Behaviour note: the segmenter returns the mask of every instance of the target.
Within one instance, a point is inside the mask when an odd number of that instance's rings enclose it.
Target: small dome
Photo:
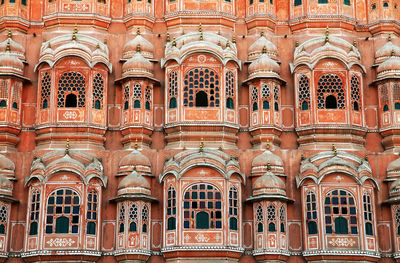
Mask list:
[[[400,47],[392,43],[394,42],[391,41],[389,41],[386,43],[376,51],[375,56],[376,59],[393,56],[399,56],[400,58]]]
[[[392,56],[377,67],[379,68],[377,68],[378,79],[380,74],[389,74],[391,75],[395,74],[396,75],[400,73],[400,57]]]
[[[23,73],[24,65],[20,59],[10,53],[10,52],[6,52],[0,55],[0,73],[9,74],[16,74],[23,75]]]
[[[25,55],[25,48],[20,44],[16,42],[10,38],[9,38],[4,41],[0,43],[0,53],[4,53],[8,51],[9,48],[9,52],[14,55],[21,60],[24,60],[25,58],[24,53]]]
[[[11,181],[4,176],[0,175],[0,194],[10,196],[12,196],[13,184]]]
[[[400,158],[397,158],[397,159],[393,161],[390,163],[389,164],[386,171],[388,177],[396,177],[400,176]]]
[[[131,173],[131,172],[135,170],[140,173],[143,174],[147,175],[151,175],[151,163],[149,159],[139,151],[135,149],[132,152],[127,155],[123,157],[119,163],[119,170],[118,174],[121,175],[127,175]]]
[[[392,198],[400,196],[400,179],[398,179],[392,183],[389,190],[389,194],[390,198]]]
[[[124,59],[128,59],[134,56],[138,47],[139,46],[144,57],[149,59],[153,58],[154,47],[151,43],[151,42],[147,40],[143,37],[141,35],[137,35],[135,38],[129,41],[124,45],[123,50],[123,57]]]
[[[270,170],[276,174],[283,175],[284,175],[283,162],[281,158],[267,149],[261,154],[255,157],[252,162],[252,170],[251,172],[253,176],[262,175],[270,169],[272,169]]]
[[[250,60],[254,60],[258,58],[262,53],[264,48],[265,48],[265,52],[271,57],[275,59],[277,59],[278,55],[278,51],[277,47],[262,34],[261,37],[256,40],[248,49],[248,59]]]
[[[14,162],[10,160],[10,159],[3,155],[0,155],[0,170],[8,170],[13,171],[15,170],[15,166]]]
[[[140,76],[153,77],[153,64],[147,59],[139,52],[136,52],[136,54],[125,62],[122,67],[122,75],[123,77],[136,76]]]
[[[272,76],[278,75],[280,72],[280,67],[278,63],[274,60],[269,57],[266,53],[264,53],[256,60],[251,63],[248,68],[249,76],[251,77],[257,75],[262,75],[268,77],[269,75]]]
[[[286,187],[284,181],[272,173],[271,171],[267,171],[264,175],[258,178],[253,184],[253,194],[254,196],[262,194],[271,195],[281,195],[286,196]]]
[[[150,183],[142,176],[136,171],[135,170],[132,172],[127,176],[123,179],[122,179],[118,185],[118,190],[117,195],[130,194],[145,194],[149,195],[151,194],[150,189]]]

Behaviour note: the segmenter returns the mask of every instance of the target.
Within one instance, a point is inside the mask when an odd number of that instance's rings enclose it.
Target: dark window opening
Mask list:
[[[44,99],[43,102],[43,109],[47,109],[48,107],[48,103],[47,99]]]
[[[147,224],[143,224],[142,227],[142,231],[143,233],[147,233]]]
[[[26,0],[21,0],[21,4],[25,6],[27,5]]]
[[[318,0],[318,4],[328,4],[328,0]]]
[[[344,5],[350,6],[350,0],[344,0]]]
[[[95,235],[96,231],[96,224],[93,222],[88,222],[87,225],[87,234],[91,235]]]
[[[294,6],[298,6],[302,5],[302,0],[294,0]]]
[[[170,217],[169,219],[168,217],[167,224],[167,230],[175,230],[176,228],[176,218],[174,217]]]
[[[15,0],[10,0],[10,3],[15,3]]]
[[[253,0],[250,0],[250,5],[254,4],[253,3]]]
[[[101,107],[100,101],[98,100],[96,100],[95,103],[94,107],[95,106],[94,108],[96,109],[100,109]]]
[[[260,232],[258,233],[263,232],[263,224],[262,223],[258,223],[257,228],[257,232]]]
[[[389,110],[388,106],[386,103],[383,108],[384,113],[385,112]]]
[[[229,109],[234,109],[234,105],[233,100],[232,98],[228,98],[226,101],[226,107]]]
[[[121,223],[119,227],[119,233],[123,233],[124,231],[124,223]]]
[[[282,223],[280,225],[280,231],[281,233],[285,233],[285,225],[286,224]]]
[[[334,219],[335,227],[335,234],[348,234],[348,224],[347,220],[343,217],[338,217]]]
[[[169,103],[169,107],[170,109],[177,108],[177,101],[175,97],[174,97],[170,99]]]
[[[131,222],[129,226],[129,232],[136,232],[137,230],[137,224],[135,222]]]
[[[229,220],[229,229],[232,230],[238,230],[237,225],[237,219],[233,217],[232,216]]]
[[[271,232],[276,232],[276,230],[275,223],[271,222],[268,224],[268,231]]]
[[[196,97],[195,102],[196,107],[208,107],[208,100],[207,95],[204,91],[200,91],[196,93]]]
[[[395,107],[395,110],[400,110],[400,103],[398,102],[396,102],[395,105],[394,109]]]
[[[307,223],[308,229],[308,234],[318,234],[317,225],[318,224],[314,221],[311,221]]]
[[[4,224],[0,224],[0,234],[5,234],[5,225]]]
[[[374,3],[371,7],[372,10],[376,9],[376,5]]]
[[[397,235],[400,235],[400,224],[397,228]]]
[[[7,106],[7,104],[6,100],[1,100],[0,103],[0,107],[2,107],[2,108]]]
[[[128,110],[129,108],[129,103],[127,100],[124,104],[124,110]]]
[[[263,109],[270,109],[270,106],[269,101],[263,101]]]
[[[148,110],[150,110],[150,102],[146,101],[145,105],[145,109]]]
[[[253,111],[259,110],[258,109],[258,105],[255,101],[253,104]]]
[[[71,93],[66,96],[65,107],[77,107],[77,96],[75,94]]]
[[[366,224],[365,222],[365,227],[366,235],[372,236],[373,234],[373,228],[372,223],[368,222]]]
[[[12,108],[17,109],[18,109],[18,103],[17,102],[13,102],[12,107]]]
[[[328,109],[337,109],[337,101],[335,96],[333,95],[328,95],[325,100],[325,108]]]
[[[358,111],[359,111],[359,105],[357,101],[354,101],[353,104],[353,110]]]
[[[134,108],[140,108],[141,107],[140,102],[140,100],[135,100],[134,103]]]
[[[274,109],[275,111],[279,111],[279,106],[277,102],[275,102],[274,105]]]
[[[301,109],[304,110],[308,110],[309,109],[308,102],[307,101],[303,101],[301,105]]]
[[[383,7],[389,7],[389,6],[388,2],[384,2],[383,5]]]
[[[196,229],[209,229],[209,214],[207,212],[201,211],[196,214]]]
[[[56,218],[55,233],[69,233],[69,218],[64,216],[63,216]]]
[[[30,230],[29,235],[37,235],[38,233],[38,223],[36,222],[32,222],[30,225]]]

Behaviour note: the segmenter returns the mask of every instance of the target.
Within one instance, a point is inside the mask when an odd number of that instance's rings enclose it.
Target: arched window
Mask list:
[[[261,108],[266,109],[270,109],[270,89],[268,85],[266,84],[262,86],[261,92],[263,107]]]
[[[98,109],[102,109],[103,107],[104,87],[104,79],[100,73],[97,73],[93,79],[93,108]]]
[[[124,110],[128,110],[129,108],[129,103],[130,89],[129,85],[126,85],[124,88],[123,98],[124,106]]]
[[[137,207],[136,203],[132,203],[129,207],[128,223],[129,227],[129,232],[137,232],[138,220],[138,205]]]
[[[238,220],[238,193],[237,189],[233,186],[232,186],[229,191],[229,209],[228,213],[229,217],[229,229],[232,230],[238,230],[238,224],[237,226]]]
[[[274,109],[275,111],[279,111],[279,104],[280,94],[280,90],[279,86],[274,86]]]
[[[400,236],[400,207],[397,207],[395,211],[395,219],[396,227],[396,231],[395,231],[397,236]]]
[[[9,85],[8,83],[9,81],[4,80],[0,80],[0,108],[2,108],[7,107],[8,93],[9,88],[8,85]]]
[[[276,210],[275,206],[271,204],[267,208],[267,218],[268,232],[276,232]]]
[[[188,229],[201,227],[203,230],[206,225],[209,225],[208,229],[222,229],[222,198],[221,193],[214,185],[201,183],[193,185],[186,190],[183,200],[184,202],[183,214],[184,220],[184,228]]]
[[[169,74],[168,78],[168,82],[169,88],[168,86],[169,104],[169,108],[175,108],[177,107],[177,103],[178,85],[178,76],[176,72],[177,71],[171,71]]]
[[[174,187],[172,186],[171,185],[168,189],[167,206],[167,230],[175,230],[176,228],[176,192]]]
[[[134,102],[133,104],[133,108],[138,109],[136,108],[141,108],[142,92],[141,85],[138,83],[136,83],[133,88],[133,98]]]
[[[264,220],[263,207],[262,209],[261,205],[258,205],[256,211],[256,217],[257,227],[257,231],[258,233],[262,233],[264,230]]]
[[[280,231],[281,233],[285,233],[286,229],[285,231],[286,221],[286,214],[284,205],[282,205],[279,212],[280,226]]]
[[[85,107],[85,101],[86,91],[85,86],[86,84],[84,76],[80,73],[76,72],[67,72],[62,75],[59,80],[58,85],[58,90],[57,97],[58,101],[57,103],[57,107]]]
[[[364,214],[365,230],[366,235],[371,236],[373,236],[373,213],[372,208],[371,197],[369,193],[367,191],[363,196],[363,210]]]
[[[357,76],[353,75],[351,79],[351,97],[352,109],[355,111],[359,111],[361,102],[360,99],[360,82]]]
[[[148,223],[149,217],[149,211],[147,205],[144,205],[142,209],[142,233],[147,233],[148,231],[149,221]]]
[[[50,73],[45,72],[42,76],[41,81],[41,108],[44,109],[48,108],[49,104],[51,87],[51,78],[49,74]]]
[[[3,108],[7,107],[7,103],[6,100],[1,100],[0,103],[0,107]]]
[[[119,212],[119,225],[118,230],[119,228],[118,232],[120,233],[124,233],[125,229],[125,205],[122,204],[120,207]]]
[[[234,95],[235,97],[234,89],[235,81],[233,72],[229,71],[226,74],[225,78],[226,96],[226,105],[227,109],[234,109]]]
[[[318,100],[318,109],[345,109],[345,100],[342,80],[338,76],[334,74],[326,74],[321,77],[318,82],[317,96]]]
[[[309,109],[310,95],[310,91],[309,80],[307,76],[305,75],[301,75],[298,82],[299,100],[299,105],[300,103],[301,110],[307,110]]]
[[[48,198],[47,203],[46,229],[45,230],[46,234],[59,233],[79,233],[80,209],[80,199],[78,194],[74,190],[68,189],[60,189],[51,193]]]
[[[317,222],[317,207],[316,196],[314,192],[312,191],[308,191],[306,197],[306,220],[307,224],[308,234],[313,235],[311,234],[316,234],[318,233]]]
[[[333,190],[326,195],[324,203],[325,221],[326,234],[358,234],[357,221],[357,214],[355,200],[353,196],[349,192],[345,190]]]
[[[220,82],[219,77],[215,71],[211,69],[207,68],[196,68],[191,70],[185,75],[183,93],[183,102],[184,106],[189,107],[220,107]]]
[[[40,201],[41,203],[40,197],[40,193],[38,190],[34,190],[32,193],[31,200],[30,219],[29,235],[37,235],[38,233],[38,226],[40,210]]]
[[[8,210],[6,206],[4,205],[3,204],[0,208],[0,233],[1,235],[5,235],[6,233],[6,228],[8,216]]]
[[[94,235],[96,234],[96,224],[98,216],[98,207],[97,209],[98,203],[98,198],[97,193],[93,190],[89,192],[88,197],[87,206],[88,204],[87,210],[87,214],[86,218],[88,223],[87,224],[87,234]]]
[[[258,109],[258,88],[257,86],[253,86],[251,90],[251,96],[252,106],[253,104],[252,109],[253,111],[257,111]]]
[[[152,101],[151,91],[152,91],[150,86],[146,86],[145,91],[145,108],[146,110],[150,110],[151,108],[151,99]]]
[[[298,6],[302,5],[302,0],[294,0],[294,6]]]
[[[14,86],[12,94],[12,108],[17,110],[20,103],[20,96],[22,89],[22,84],[18,82],[14,84]]]

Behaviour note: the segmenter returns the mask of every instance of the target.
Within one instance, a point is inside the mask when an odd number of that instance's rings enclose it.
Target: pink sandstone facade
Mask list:
[[[152,263],[227,262],[400,262],[400,10],[400,2],[393,0],[0,0],[0,262],[97,262]]]

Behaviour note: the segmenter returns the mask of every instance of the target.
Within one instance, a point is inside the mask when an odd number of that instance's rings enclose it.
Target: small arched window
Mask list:
[[[119,223],[118,230],[119,228],[118,232],[120,233],[124,233],[125,229],[125,214],[126,208],[125,210],[125,205],[122,204],[120,207],[119,212]]]
[[[148,231],[149,221],[148,223],[149,217],[149,211],[147,205],[144,205],[142,208],[142,233],[147,233]]]
[[[31,201],[30,218],[30,222],[29,235],[37,235],[38,233],[38,226],[40,210],[40,201],[41,203],[40,197],[40,193],[37,189],[32,192]]]
[[[48,108],[49,101],[50,97],[51,85],[51,78],[48,72],[46,72],[42,75],[41,82],[41,108],[44,109]]]
[[[1,235],[5,235],[6,233],[6,227],[8,219],[8,210],[6,206],[4,205],[3,204],[0,208],[0,233]]]
[[[222,196],[220,191],[214,186],[210,184],[201,183],[190,186],[185,192],[183,199],[183,207],[184,229],[191,229],[195,228],[204,229],[207,225],[209,229],[222,229]]]
[[[68,189],[59,189],[50,194],[47,200],[47,206],[46,227],[45,232],[46,234],[59,233],[70,233],[75,234],[79,232],[80,210],[80,199],[78,194],[74,190]]]
[[[342,80],[335,74],[327,74],[320,77],[318,84],[317,95],[318,105],[318,109],[345,109],[345,99]]]
[[[258,92],[258,88],[257,86],[253,86],[251,90],[251,94],[252,108],[253,111],[257,111],[258,109],[258,97],[259,99]]]
[[[353,107],[352,107],[354,111],[359,111],[360,105],[360,82],[358,77],[354,75],[354,77],[353,75],[350,82],[351,86],[351,102]]]
[[[294,0],[294,6],[298,6],[302,5],[302,0]]]
[[[279,86],[275,86],[274,89],[274,109],[275,111],[279,111],[279,106],[280,94],[280,90]]]
[[[167,199],[167,230],[175,230],[176,228],[176,193],[175,189],[172,185],[168,188]]]
[[[65,101],[65,107],[77,107],[77,96],[75,94],[71,93],[67,95]]]
[[[102,109],[103,107],[104,88],[105,82],[104,84],[104,79],[100,73],[97,73],[93,79],[93,108],[98,109]]]
[[[123,98],[124,104],[124,110],[128,110],[129,108],[129,101],[130,93],[130,89],[129,85],[126,85],[124,88]]]
[[[1,100],[0,103],[0,107],[2,108],[7,107],[7,103],[6,100]]]
[[[150,86],[146,86],[145,91],[145,108],[146,110],[150,110],[151,109],[151,105],[152,95],[151,97],[152,90]]]
[[[57,100],[57,107],[85,107],[86,97],[86,84],[84,76],[80,73],[76,72],[68,72],[63,74],[60,78],[58,83]]]
[[[325,99],[325,108],[328,109],[337,109],[337,101],[335,96],[333,95],[328,95]]]
[[[134,103],[134,108],[136,109],[141,108],[141,105],[140,100],[135,100]]]
[[[87,223],[87,234],[91,235],[95,235],[96,233],[96,226],[98,215],[98,197],[96,191],[93,190],[89,192],[87,202],[88,207],[87,208],[87,213],[86,217]]]
[[[270,89],[268,85],[266,84],[264,85],[263,85],[261,89],[261,93],[263,109],[267,110],[270,109]]]
[[[232,230],[238,230],[238,208],[239,210],[238,203],[238,193],[237,189],[233,186],[232,186],[229,191],[229,209],[228,213],[229,217],[229,229]]]
[[[234,88],[235,84],[235,80],[233,72],[229,71],[226,74],[225,78],[226,98],[226,105],[227,109],[234,109],[234,100],[235,92]]]
[[[308,191],[306,195],[306,220],[308,232],[308,234],[312,235],[314,234],[318,234],[317,221],[318,220],[317,213],[317,207],[316,196],[314,192],[312,191]]]
[[[183,103],[185,107],[220,107],[220,89],[221,83],[218,74],[214,70],[207,68],[196,68],[191,70],[186,74],[184,79],[183,96]]]
[[[326,195],[324,203],[325,223],[326,233],[329,234],[335,233],[336,234],[358,234],[357,219],[357,214],[355,200],[353,196],[346,190],[333,190]]]
[[[208,107],[208,101],[207,94],[203,91],[198,91],[196,94],[195,99],[195,103],[196,107]]]
[[[275,206],[271,204],[267,208],[267,216],[268,232],[276,232],[276,210]]]
[[[301,106],[301,110],[307,110],[309,109],[310,93],[309,80],[307,76],[305,75],[301,75],[298,81],[298,82],[299,102]]]
[[[373,236],[373,218],[372,203],[371,196],[367,191],[363,196],[363,208],[365,227],[365,231],[366,235],[371,236]]]
[[[169,87],[168,88],[169,104],[169,108],[175,108],[177,107],[177,103],[178,85],[178,76],[176,72],[177,71],[171,71],[168,76],[168,83]]]
[[[285,228],[286,230],[286,214],[284,205],[282,205],[279,212],[280,226],[280,231],[281,233],[285,233],[286,232]]]
[[[264,216],[263,209],[260,204],[259,206],[258,204],[256,211],[256,217],[257,227],[257,231],[258,233],[262,233],[264,230],[264,226],[263,228],[264,222]]]
[[[129,232],[137,232],[138,220],[138,215],[139,209],[136,203],[131,203],[129,207],[128,224],[129,228]]]

